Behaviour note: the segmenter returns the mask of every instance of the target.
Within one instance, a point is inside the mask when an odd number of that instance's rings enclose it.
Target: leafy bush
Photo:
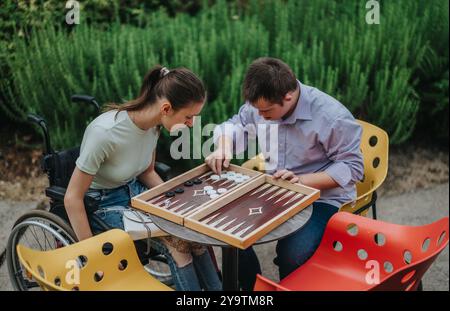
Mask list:
[[[94,94],[101,102],[119,102],[136,97],[144,74],[153,64],[160,63],[170,67],[185,66],[197,73],[207,84],[209,101],[202,114],[202,122],[221,122],[236,112],[241,104],[241,85],[247,65],[257,57],[268,55],[281,58],[293,68],[301,81],[319,88],[340,100],[357,116],[376,124],[387,130],[393,144],[405,142],[414,130],[421,101],[429,106],[423,108],[430,119],[438,116],[448,121],[441,113],[448,108],[448,2],[439,0],[423,2],[407,1],[381,2],[381,25],[369,25],[365,23],[366,8],[360,2],[316,0],[265,1],[254,0],[235,5],[220,1],[210,7],[206,6],[194,17],[182,13],[172,17],[162,10],[147,14],[145,27],[120,24],[120,20],[104,28],[81,23],[69,32],[63,27],[47,27],[31,32],[26,41],[20,35],[14,38],[15,56],[6,60],[13,76],[2,84],[2,92],[7,99],[0,107],[11,119],[23,120],[27,112],[34,111],[47,117],[55,132],[53,142],[60,147],[71,146],[80,140],[89,115],[84,109],[69,102],[70,95],[74,93]]]

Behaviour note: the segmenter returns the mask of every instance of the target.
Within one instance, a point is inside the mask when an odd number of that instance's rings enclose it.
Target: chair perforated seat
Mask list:
[[[304,264],[291,273],[278,284],[258,275],[254,290],[287,290],[310,291],[322,290],[331,291],[350,291],[385,290],[405,291],[416,290],[424,274],[448,243],[448,234],[449,218],[445,217],[431,224],[422,226],[405,226],[378,221],[346,212],[334,214],[328,223],[322,240],[315,254]]]
[[[114,229],[77,243],[50,251],[36,251],[20,245],[17,246],[17,252],[20,260],[27,271],[39,284],[45,290],[78,290],[99,291],[103,290],[112,291],[164,291],[172,289],[148,274],[139,260],[131,237],[125,231]]]

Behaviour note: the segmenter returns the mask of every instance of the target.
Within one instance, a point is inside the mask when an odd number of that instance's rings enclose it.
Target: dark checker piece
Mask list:
[[[174,197],[175,195],[176,194],[172,191],[169,191],[165,193],[165,196],[168,197]]]
[[[193,186],[193,182],[191,181],[187,181],[183,184],[188,187]]]
[[[198,178],[197,178],[193,180],[193,183],[197,184],[201,184],[202,182],[202,180]]]
[[[182,188],[176,188],[174,191],[179,194],[184,192],[184,189]]]

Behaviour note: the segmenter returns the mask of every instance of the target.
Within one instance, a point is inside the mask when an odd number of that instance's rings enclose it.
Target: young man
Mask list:
[[[293,235],[278,241],[276,249],[277,256],[273,262],[279,266],[280,279],[284,278],[311,257],[320,243],[324,230],[329,219],[343,203],[356,199],[356,190],[355,183],[363,178],[363,161],[360,149],[361,128],[349,111],[337,100],[313,87],[302,84],[296,78],[292,70],[280,60],[272,58],[259,58],[251,64],[246,74],[243,87],[243,94],[246,101],[237,114],[215,129],[216,149],[205,161],[218,174],[229,165],[233,152],[240,153],[246,147],[246,139],[262,134],[258,129],[264,124],[277,126],[277,141],[268,148],[262,148],[266,162],[267,172],[275,177],[315,188],[321,191],[321,198],[313,204],[313,213],[309,222]],[[256,275],[261,272],[258,260],[252,248],[239,253],[239,277],[243,290],[252,290]],[[267,142],[267,137],[263,139],[259,138],[260,145],[262,140]]]

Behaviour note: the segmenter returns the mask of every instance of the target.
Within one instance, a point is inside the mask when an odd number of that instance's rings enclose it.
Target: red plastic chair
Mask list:
[[[338,291],[396,290],[401,291],[416,290],[424,274],[439,254],[448,245],[448,236],[449,218],[445,217],[434,223],[417,227],[392,224],[344,212],[338,212],[330,219],[320,245],[314,255],[305,263],[277,284],[258,274],[254,289],[267,291],[284,290],[312,291],[317,290]]]

